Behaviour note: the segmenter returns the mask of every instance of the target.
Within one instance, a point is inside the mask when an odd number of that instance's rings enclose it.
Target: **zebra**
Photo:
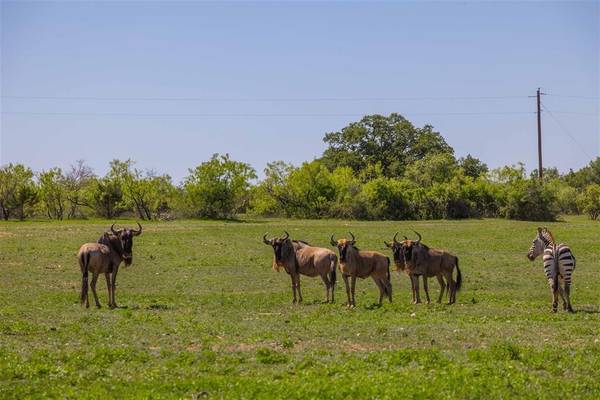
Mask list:
[[[533,241],[527,256],[530,261],[534,261],[539,256],[543,253],[543,261],[544,271],[552,292],[552,312],[557,312],[558,299],[557,294],[560,294],[563,301],[563,308],[569,312],[574,312],[571,305],[570,296],[571,275],[575,268],[576,264],[575,258],[569,247],[564,244],[556,244],[555,240],[551,232],[546,228],[537,227],[537,237]],[[564,290],[560,284],[559,279],[562,279],[564,283]]]

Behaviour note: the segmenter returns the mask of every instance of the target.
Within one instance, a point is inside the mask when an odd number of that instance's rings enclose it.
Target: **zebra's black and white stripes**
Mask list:
[[[543,262],[544,272],[551,288],[553,297],[552,310],[556,312],[558,300],[557,294],[561,296],[564,309],[573,312],[570,300],[570,295],[571,277],[576,265],[576,260],[569,247],[563,243],[557,245],[552,234],[547,228],[538,228],[538,233],[531,246],[528,253],[528,258],[532,261],[543,253]],[[564,287],[559,283],[562,279]]]

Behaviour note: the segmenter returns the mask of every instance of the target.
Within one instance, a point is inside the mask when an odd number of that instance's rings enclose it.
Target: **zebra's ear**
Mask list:
[[[542,232],[542,227],[538,227],[537,230],[540,235]]]

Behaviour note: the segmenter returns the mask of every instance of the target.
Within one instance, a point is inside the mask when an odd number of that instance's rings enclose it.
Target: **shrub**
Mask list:
[[[596,220],[600,215],[600,185],[596,184],[591,184],[586,187],[584,191],[578,198],[578,202],[580,209],[588,215],[592,220]]]

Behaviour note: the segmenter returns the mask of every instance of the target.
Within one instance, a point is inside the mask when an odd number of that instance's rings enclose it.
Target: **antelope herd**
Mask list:
[[[345,238],[335,240],[332,234],[329,243],[338,250],[339,257],[330,249],[313,246],[305,241],[292,239],[286,231],[284,237],[267,239],[267,233],[263,237],[263,243],[272,247],[274,252],[273,269],[278,271],[282,268],[290,275],[294,304],[303,302],[299,275],[311,277],[320,276],[326,288],[326,302],[333,302],[337,267],[340,271],[345,285],[347,300],[346,306],[352,308],[356,306],[355,295],[356,279],[371,277],[379,290],[378,306],[386,298],[392,303],[392,288],[390,272],[390,258],[379,252],[359,250],[356,246],[356,237],[350,232],[351,239]],[[456,294],[462,287],[462,278],[458,257],[445,250],[432,248],[422,243],[422,235],[413,230],[417,237],[414,241],[404,236],[404,240],[397,241],[398,233],[394,235],[391,243],[384,241],[385,246],[392,251],[393,261],[397,271],[406,273],[410,279],[413,303],[421,303],[418,277],[422,277],[426,300],[430,302],[427,278],[435,277],[441,287],[437,302],[441,303],[446,291],[449,305],[456,302]],[[138,222],[138,229],[114,229],[115,224],[94,243],[87,243],[81,246],[77,256],[82,274],[82,285],[80,295],[80,303],[89,308],[88,291],[88,273],[92,273],[91,287],[96,306],[101,307],[96,291],[97,279],[101,273],[105,273],[110,308],[117,308],[115,294],[117,272],[122,261],[128,267],[132,262],[133,237],[142,234],[142,227]],[[570,297],[571,276],[576,264],[575,258],[568,246],[556,242],[552,233],[546,228],[539,227],[527,256],[531,262],[542,254],[545,274],[552,292],[552,311],[557,312],[558,296],[562,297],[564,310],[573,312]],[[456,269],[456,280],[453,276]]]

